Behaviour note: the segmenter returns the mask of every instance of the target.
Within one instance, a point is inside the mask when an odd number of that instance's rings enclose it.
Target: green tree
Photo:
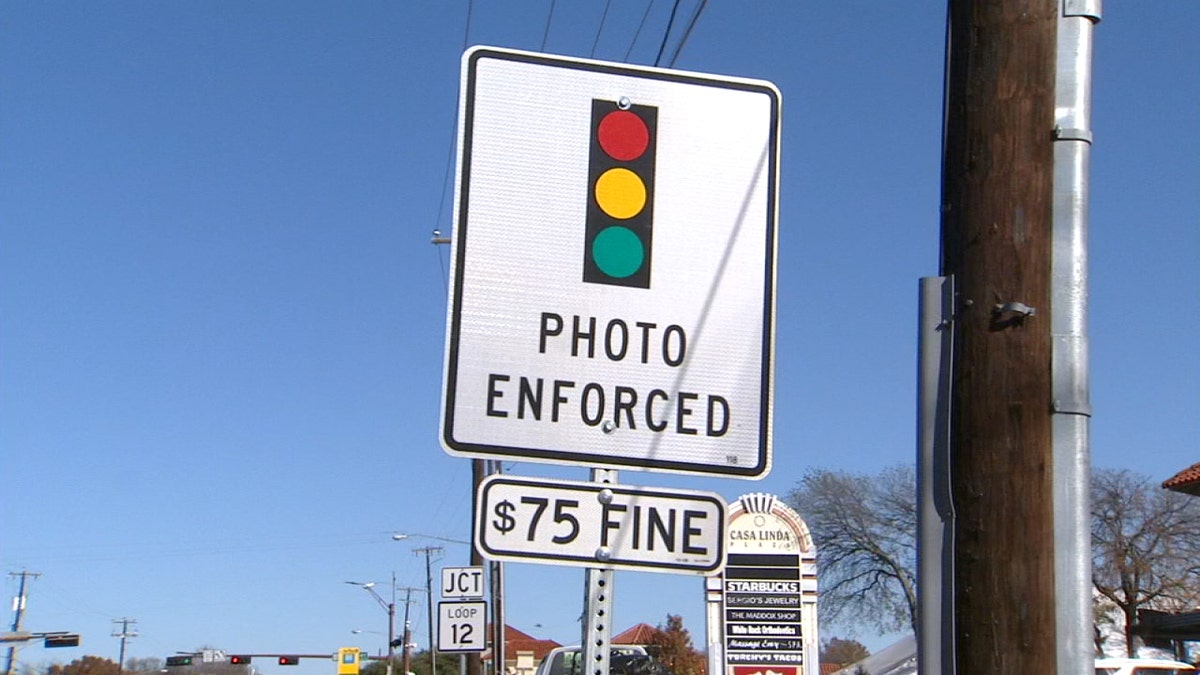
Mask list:
[[[817,565],[821,588],[819,608],[823,621],[836,622],[842,619],[861,618],[883,630],[909,629],[916,633],[917,626],[916,561],[916,516],[915,469],[909,465],[896,465],[872,475],[812,468],[788,497],[789,502],[808,525],[816,547]]]
[[[1095,470],[1092,475],[1091,489],[1092,515],[1093,585],[1103,599],[1115,606],[1124,620],[1122,625],[1127,654],[1133,656],[1136,650],[1133,628],[1139,608],[1175,611],[1193,608],[1200,600],[1200,504],[1200,499],[1164,489],[1148,477],[1125,470]]]
[[[411,668],[414,675],[431,675],[431,654],[429,650],[425,650],[411,654]],[[438,653],[437,662],[437,675],[460,675],[458,655]],[[397,665],[393,670],[394,674],[405,675],[401,672],[402,668],[400,659],[396,660]]]
[[[665,625],[660,623],[650,637],[649,650],[673,675],[705,675],[707,668],[706,657],[694,648],[689,631],[683,625],[682,616],[667,614]]]
[[[854,640],[833,637],[827,640],[823,640],[820,648],[819,659],[821,663],[831,663],[843,666],[855,663],[869,656],[870,652],[864,645]]]
[[[373,660],[365,663],[360,669],[360,675],[386,675],[387,669],[387,664],[386,660]],[[403,675],[401,661],[397,659],[393,668],[393,675]]]

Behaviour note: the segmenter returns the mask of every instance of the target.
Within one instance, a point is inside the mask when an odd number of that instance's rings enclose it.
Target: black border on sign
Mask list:
[[[749,81],[727,80],[695,73],[642,68],[611,63],[580,60],[477,46],[468,55],[463,115],[462,147],[459,170],[460,193],[454,238],[455,272],[444,378],[443,423],[441,438],[444,449],[453,455],[565,463],[591,467],[624,468],[752,479],[765,478],[771,467],[771,431],[774,414],[771,394],[773,354],[774,285],[776,254],[777,198],[781,103],[776,88]],[[467,216],[470,197],[470,179],[477,64],[484,59],[512,61],[583,71],[606,73],[766,94],[772,102],[768,148],[766,258],[764,280],[763,344],[761,348],[761,371],[759,447],[755,465],[744,467],[638,458],[613,457],[598,453],[460,442],[453,437],[454,411],[459,356],[458,347],[462,313],[462,287],[469,220]]]
[[[726,546],[728,520],[728,508],[721,499],[711,494],[686,492],[639,486],[518,478],[498,474],[485,478],[476,491],[473,509],[475,547],[487,559],[533,563],[556,563],[593,568],[604,568],[701,574],[710,576],[724,569],[727,555]],[[708,502],[714,504],[724,520],[720,525],[722,531],[717,539],[718,548],[713,565],[690,565],[631,560],[626,559],[601,563],[593,556],[568,556],[545,553],[504,551],[488,546],[485,537],[488,514],[483,513],[489,503],[487,493],[497,484],[597,494],[607,489],[614,494],[656,497],[670,499]]]
[[[465,649],[443,648],[438,644],[437,651],[441,653],[477,653],[486,651],[487,637],[487,605],[486,601],[480,600],[437,600],[438,608],[438,616],[439,622],[438,629],[439,643],[440,641],[440,623],[442,616],[442,609],[443,605],[477,605],[481,607],[484,615],[484,646],[477,649]]]

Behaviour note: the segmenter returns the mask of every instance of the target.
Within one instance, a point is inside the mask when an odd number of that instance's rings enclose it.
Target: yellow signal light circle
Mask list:
[[[614,168],[606,171],[597,179],[595,186],[595,198],[601,209],[609,216],[618,219],[627,219],[638,215],[645,206],[647,197],[646,188],[641,178],[634,172],[624,168]]]

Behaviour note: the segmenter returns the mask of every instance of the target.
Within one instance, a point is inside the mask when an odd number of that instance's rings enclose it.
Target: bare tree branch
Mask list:
[[[1195,573],[1195,561],[1200,555],[1200,499],[1162,489],[1148,477],[1125,470],[1095,470],[1092,476],[1091,498],[1092,502],[1093,582],[1096,590],[1123,614],[1126,651],[1131,656],[1137,651],[1132,630],[1139,608],[1173,611],[1195,606],[1200,600],[1200,590]]]
[[[854,616],[887,631],[907,627],[915,630],[917,623],[916,570],[916,514],[915,475],[913,467],[902,465],[883,469],[877,476],[815,469],[808,472],[789,496],[789,502],[805,520],[814,537],[821,588],[820,612],[824,621],[835,622],[845,616]]]

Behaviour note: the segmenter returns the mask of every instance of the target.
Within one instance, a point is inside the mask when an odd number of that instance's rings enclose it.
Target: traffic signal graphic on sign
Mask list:
[[[642,288],[650,288],[656,139],[657,135],[657,107],[631,104],[626,98],[618,102],[593,99],[589,161],[589,186],[583,274],[583,282]]]

